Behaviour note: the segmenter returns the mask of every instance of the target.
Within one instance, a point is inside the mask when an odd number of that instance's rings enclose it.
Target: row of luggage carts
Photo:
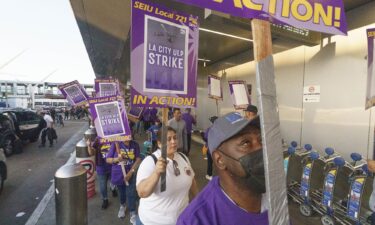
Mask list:
[[[366,161],[362,159],[361,155],[357,153],[352,153],[350,162],[345,160],[331,148],[325,148],[325,155],[321,155],[308,144],[299,148],[294,140],[289,147],[285,147],[284,154],[284,167],[287,179],[288,198],[299,204],[299,210],[302,215],[309,217],[318,214],[321,218],[322,225],[335,225],[339,224],[348,225],[356,225],[375,224],[374,217],[374,213],[369,206],[369,199],[372,192],[374,175],[369,172]]]

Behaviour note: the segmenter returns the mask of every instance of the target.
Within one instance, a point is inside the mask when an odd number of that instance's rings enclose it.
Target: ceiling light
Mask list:
[[[198,58],[198,61],[208,62],[212,61],[208,59]]]
[[[253,40],[246,38],[233,35],[217,31],[207,29],[203,28],[200,27],[199,30],[207,32],[214,33],[220,35],[234,38],[250,42],[253,42]]]

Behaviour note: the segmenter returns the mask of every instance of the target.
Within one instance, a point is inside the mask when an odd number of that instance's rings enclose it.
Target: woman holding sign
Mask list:
[[[140,166],[137,176],[137,190],[140,197],[141,197],[138,212],[139,216],[137,220],[137,225],[172,225],[176,224],[177,219],[180,214],[187,206],[189,202],[189,190],[193,197],[197,194],[198,190],[194,177],[195,175],[188,158],[181,152],[177,152],[178,140],[176,135],[176,131],[172,128],[168,126],[167,131],[167,160],[164,160],[161,156],[161,130],[159,130],[157,138],[158,146],[159,149],[149,156],[144,159]],[[160,192],[160,175],[165,172],[166,174],[166,192]]]
[[[136,195],[135,182],[136,178],[135,175],[135,171],[140,163],[141,162],[139,146],[137,142],[130,140],[132,141],[118,142],[113,142],[107,155],[106,163],[112,164],[111,181],[113,184],[117,186],[120,193],[120,208],[118,214],[119,218],[125,218],[125,204],[126,202],[130,213],[130,222],[133,223],[135,222],[136,214]]]

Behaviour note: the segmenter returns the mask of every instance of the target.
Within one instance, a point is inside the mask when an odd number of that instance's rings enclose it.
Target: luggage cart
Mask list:
[[[321,221],[323,225],[346,224],[350,224],[345,220],[346,204],[350,186],[349,179],[353,171],[351,166],[342,157],[338,157],[334,159],[332,167],[328,168],[324,181],[323,192],[321,203],[323,207],[324,211]]]
[[[305,157],[309,155],[311,150],[312,150],[312,146],[310,144],[306,144],[303,149],[298,149],[292,145],[288,150],[286,153],[288,155],[288,159],[287,172],[288,170],[287,177],[287,184],[293,186],[300,183],[302,174],[302,161]]]
[[[362,156],[357,153],[352,153],[351,156],[352,159],[357,159],[356,162],[360,162],[353,167],[354,171],[351,177],[351,180],[347,205],[346,217],[347,216],[353,224],[358,225],[365,225],[374,224],[375,221],[371,221],[372,215],[375,213],[371,211],[369,204],[369,200],[372,192],[373,179],[374,179],[373,175],[369,172],[366,161],[362,160]]]
[[[290,144],[290,146],[287,146],[287,145],[283,143],[283,151],[284,167],[284,171],[286,175],[287,175],[289,163],[290,156],[294,154],[297,146],[297,142],[293,141]]]
[[[321,199],[323,195],[323,189],[322,189],[326,172],[326,169],[337,156],[332,148],[326,148],[325,150],[326,156],[322,157],[316,152],[311,152],[310,155],[303,160],[303,171],[302,175],[300,191],[300,195],[303,201],[300,205],[300,213],[305,216],[311,216],[313,213],[313,211],[317,212],[321,214],[323,213],[321,202]]]
[[[297,149],[297,144],[296,142],[292,142],[290,147],[287,149],[289,150],[284,153],[284,160],[287,159],[288,163],[287,161],[286,169],[284,168],[287,172],[286,173],[286,179],[288,191],[288,197],[295,202],[299,204],[303,203],[302,202],[302,198],[301,198],[299,193],[302,174],[303,167],[302,166],[302,160],[306,157],[307,157],[313,147],[309,144],[307,144],[302,148]],[[284,166],[286,164],[285,160],[284,162]]]
[[[326,213],[320,218],[323,225],[339,224],[346,225],[367,225],[371,224],[371,218],[373,213],[369,207],[368,203],[370,195],[371,195],[373,178],[368,171],[366,163],[358,153],[351,154],[352,162],[347,162],[341,157],[335,159],[334,163],[337,167],[332,167],[326,177],[324,190],[323,194],[322,203],[326,210]],[[332,185],[332,190],[328,189]],[[331,191],[332,195],[328,192]]]

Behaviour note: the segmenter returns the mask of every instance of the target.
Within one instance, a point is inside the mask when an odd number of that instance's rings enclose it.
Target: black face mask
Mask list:
[[[241,165],[246,174],[246,177],[241,177],[241,179],[246,186],[247,186],[255,192],[259,194],[265,193],[266,192],[265,183],[265,175],[263,159],[263,153],[262,149],[261,149],[254,152],[247,154],[243,156],[238,159],[236,159],[220,150],[219,151],[229,158],[239,162]]]

